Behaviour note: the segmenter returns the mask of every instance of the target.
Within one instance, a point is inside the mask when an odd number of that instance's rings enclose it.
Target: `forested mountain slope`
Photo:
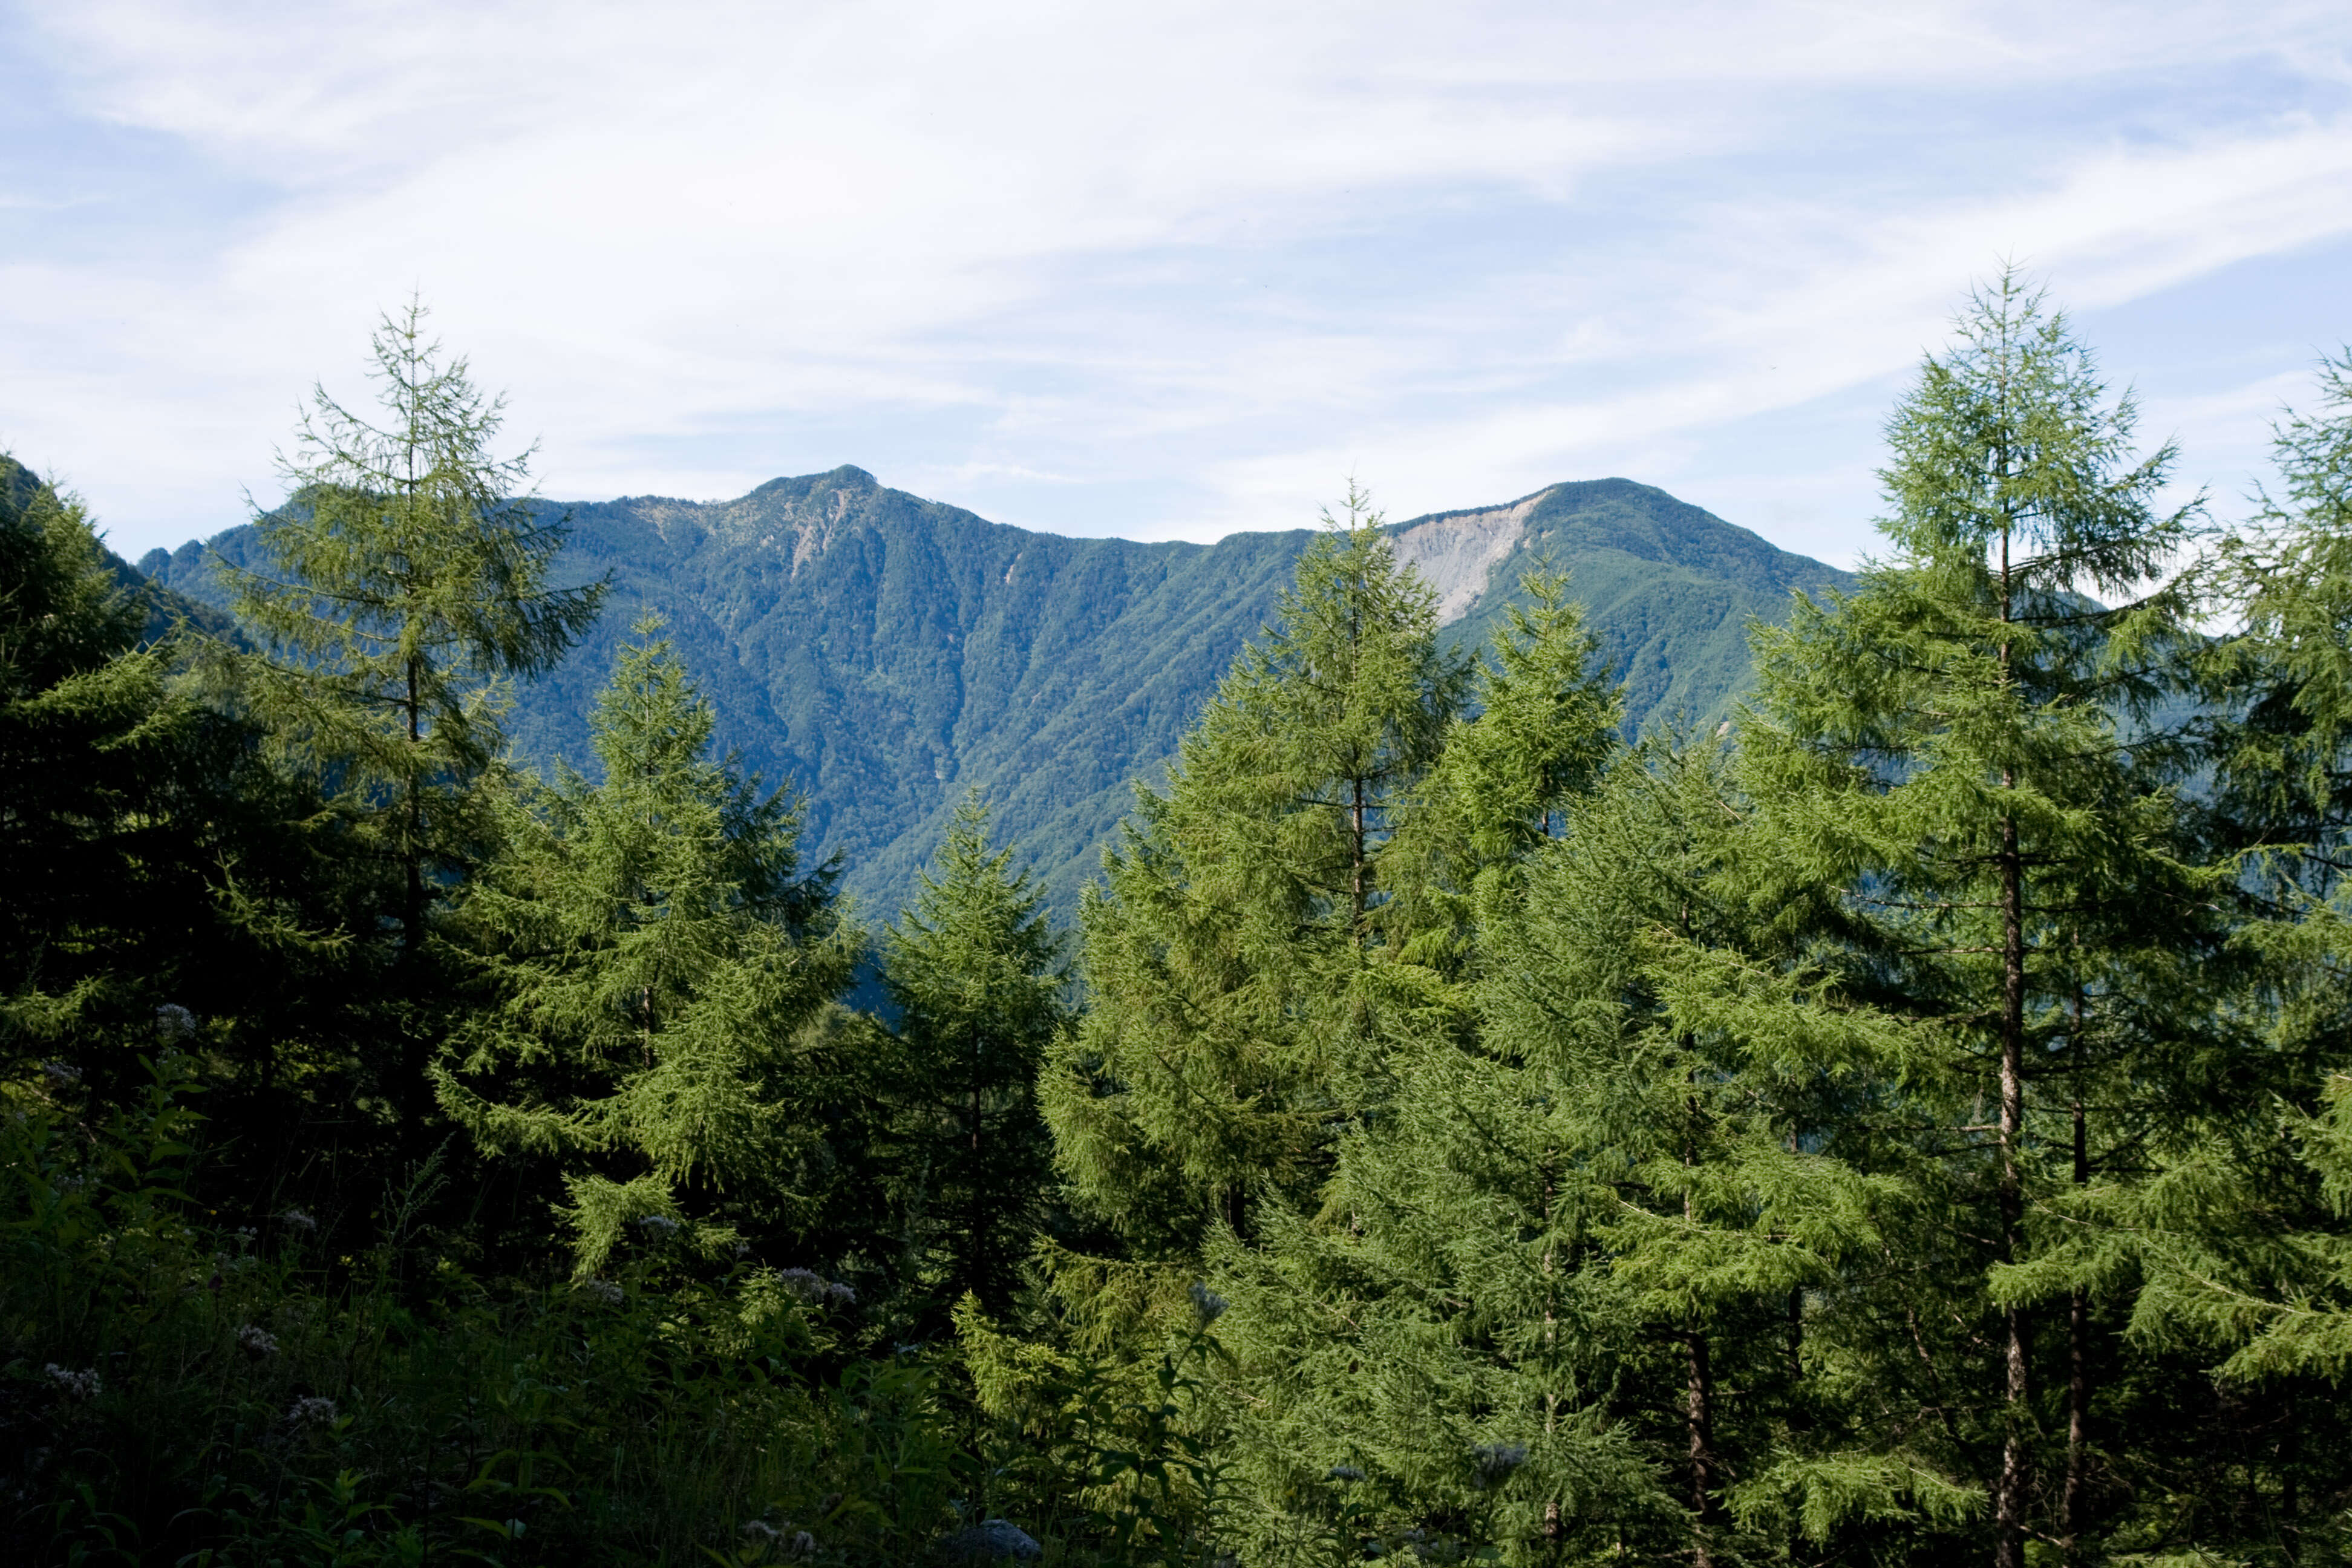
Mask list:
[[[612,572],[616,585],[602,623],[555,674],[520,695],[511,730],[525,756],[585,759],[585,712],[631,623],[648,606],[668,617],[679,647],[723,716],[722,737],[772,783],[786,780],[809,797],[809,841],[845,855],[848,887],[876,916],[896,911],[964,788],[978,785],[1066,914],[1131,797],[1130,781],[1156,773],[1243,642],[1262,627],[1309,531],[1236,534],[1210,545],[1070,538],[1020,530],[886,487],[847,466],[822,475],[776,479],[735,500],[704,503],[646,496],[567,506],[573,530],[563,569],[572,581]],[[1843,577],[1649,487],[1611,479],[1550,487],[1507,506],[1444,513],[1394,525],[1400,550],[1440,588],[1445,616],[1465,637],[1486,638],[1518,574],[1541,559],[1570,573],[1610,659],[1628,680],[1631,721],[1662,712],[1710,717],[1746,679],[1743,626],[1750,615],[1779,618],[1790,590]],[[181,593],[215,598],[200,543],[142,561],[142,567]],[[245,560],[255,537],[241,528],[210,542],[226,557]]]

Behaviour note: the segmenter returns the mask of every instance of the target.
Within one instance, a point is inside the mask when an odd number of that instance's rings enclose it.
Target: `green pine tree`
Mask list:
[[[1051,1173],[1051,1150],[1036,1099],[1036,1079],[1048,1047],[1066,1033],[1072,1020],[1061,939],[1040,911],[1042,894],[1012,864],[1012,850],[991,846],[986,807],[974,794],[960,805],[914,903],[885,934],[886,983],[899,1013],[902,1128],[898,1178],[919,1195],[907,1220],[917,1275],[941,1310],[968,1295],[991,1315],[1006,1310],[1040,1220]]]
[[[1108,888],[1084,902],[1085,971],[1092,1008],[1077,1037],[1055,1052],[1044,1089],[1060,1163],[1083,1198],[1148,1245],[1187,1252],[1212,1222],[1246,1231],[1255,1191],[1311,1192],[1328,1171],[1329,1132],[1367,1076],[1377,1073],[1387,1019],[1419,1004],[1395,960],[1410,942],[1382,869],[1388,846],[1414,807],[1467,690],[1468,662],[1439,646],[1433,591],[1401,566],[1362,494],[1351,489],[1344,517],[1308,546],[1266,636],[1244,650],[1176,757],[1165,793],[1141,787],[1120,848],[1106,856]]]
[[[1954,1335],[1945,1378],[1994,1415],[1990,1430],[1954,1440],[1988,1449],[1993,1557],[1998,1568],[2021,1568],[2029,1533],[2074,1540],[2079,1487],[2041,1484],[2036,1389],[2050,1358],[2036,1313],[2049,1290],[2071,1291],[2071,1363],[2084,1368],[2097,1259],[2044,1238],[2073,1187],[2132,1167],[2144,1069],[2165,1079],[2164,1060],[2110,1061],[2094,1077],[2089,1024],[2150,1011],[2116,1034],[2129,1044],[2198,1037],[2197,997],[2168,981],[2222,941],[2210,912],[2217,874],[2198,865],[2176,795],[2181,749],[2154,718],[2187,684],[2194,605],[2179,582],[2146,588],[2188,541],[2196,508],[2157,510],[2174,448],[2132,455],[2133,400],[2109,400],[2087,352],[2011,271],[1969,301],[1953,350],[1929,358],[1889,425],[1887,559],[1866,563],[1857,595],[1800,602],[1789,627],[1757,631],[1759,693],[1742,734],[1748,785],[1794,877],[1845,894],[1822,939],[1842,947],[1843,976],[1941,1026],[1953,1057],[1916,1062],[1915,1082],[1947,1074],[1946,1126],[1931,1137],[1951,1176],[1952,1234],[1983,1238],[1972,1264],[1940,1270],[1943,1315],[1990,1314],[1985,1354]],[[2078,1480],[2092,1388],[2083,1372],[2071,1378],[2067,1472]],[[2062,1501],[2055,1517],[2032,1518],[2038,1498]]]
[[[289,500],[255,518],[266,567],[216,563],[241,624],[265,645],[265,654],[233,658],[243,700],[281,747],[331,782],[342,808],[391,873],[399,964],[412,1011],[427,987],[422,973],[431,907],[484,851],[484,824],[473,803],[474,786],[501,747],[502,681],[550,669],[598,615],[605,585],[551,588],[547,580],[566,531],[535,513],[525,496],[529,454],[500,458],[490,451],[504,420],[503,402],[476,389],[465,359],[447,360],[425,333],[425,308],[415,302],[382,320],[371,341],[384,420],[376,424],[316,388],[282,468]],[[397,1025],[401,1038],[388,1089],[412,1143],[431,1100],[425,1076],[431,1026],[415,1015]]]
[[[1564,575],[1539,569],[1524,574],[1487,658],[1475,668],[1474,716],[1457,719],[1420,805],[1389,849],[1387,873],[1413,932],[1408,956],[1452,976],[1466,975],[1479,922],[1498,920],[1517,894],[1519,870],[1532,848],[1559,831],[1566,806],[1590,790],[1614,747],[1622,714],[1622,694],[1598,662],[1598,646]]]
[[[832,1000],[849,982],[862,942],[833,909],[833,867],[799,872],[799,805],[709,754],[715,716],[651,618],[639,623],[591,718],[600,783],[562,767],[553,784],[521,789],[503,804],[502,854],[483,877],[466,910],[496,1003],[478,1015],[436,1079],[443,1106],[488,1152],[551,1157],[562,1173],[580,1271],[598,1270],[634,1223],[688,1223],[703,1247],[805,1227],[817,1216],[813,1169],[825,1129],[813,1124],[809,1059],[824,1049]]]
[[[2226,1474],[2209,1451],[2200,1456],[2211,1479],[2198,1500],[2197,1527],[2213,1542],[2268,1563],[2332,1560],[2347,1542],[2340,1460],[2352,1427],[2327,1392],[2352,1364],[2352,932],[2342,867],[2352,802],[2352,353],[2321,363],[2319,412],[2290,416],[2274,433],[2283,494],[2264,494],[2252,525],[2226,536],[2214,558],[2210,585],[2242,629],[2213,643],[2206,661],[2216,837],[2235,852],[2249,912],[2237,938],[2252,972],[2217,995],[2251,1038],[2226,1061],[2226,1079],[2170,1130],[2147,1182],[2112,1195],[2105,1215],[2147,1277],[2134,1316],[2134,1339],[2150,1352],[2189,1357],[2184,1373],[2213,1372],[2217,1393],[2263,1410],[2245,1462]]]
[[[198,700],[181,679],[188,644],[152,592],[106,555],[82,504],[0,456],[0,833],[11,870],[10,894],[0,912],[0,1051],[16,1066],[37,1055],[70,1075],[89,1104],[118,1104],[148,1087],[138,1052],[161,1048],[157,1008],[165,1008],[174,1043],[204,1063],[211,1120],[229,1135],[281,1156],[299,1139],[301,1095],[320,1081],[349,1082],[340,997],[362,973],[342,931],[358,917],[348,870],[331,837],[304,831],[318,802],[299,783],[263,764],[251,727]]]

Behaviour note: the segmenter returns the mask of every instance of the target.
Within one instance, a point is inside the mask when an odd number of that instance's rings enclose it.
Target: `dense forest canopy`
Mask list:
[[[1537,563],[1468,625],[1356,489],[1284,563],[1288,584],[1141,784],[1068,932],[982,790],[959,793],[903,910],[867,925],[808,826],[821,805],[723,749],[725,690],[678,629],[562,562],[567,528],[500,443],[501,408],[405,310],[377,332],[373,411],[317,395],[287,458],[287,503],[257,517],[199,602],[109,558],[82,504],[12,463],[0,472],[0,1535],[13,1562],[243,1563],[2326,1563],[2352,1552],[2352,353],[2279,426],[2277,491],[2168,506],[2182,455],[2152,446],[2064,317],[2012,273],[1972,295],[1889,416],[1879,551],[1858,573],[1744,622],[1754,678],[1727,718],[1625,723],[1650,672],[1612,668],[1581,579]],[[584,642],[603,658],[580,768],[520,761],[514,716]]]

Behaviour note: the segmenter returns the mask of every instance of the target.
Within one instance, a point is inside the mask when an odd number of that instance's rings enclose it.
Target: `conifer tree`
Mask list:
[[[102,1105],[145,1086],[136,1052],[155,1044],[156,1007],[177,1007],[201,1028],[213,1121],[276,1152],[288,1147],[286,1080],[342,1068],[334,996],[352,973],[337,930],[354,916],[334,847],[299,830],[316,798],[259,760],[252,730],[195,699],[178,679],[188,642],[176,629],[149,640],[162,608],[106,555],[83,504],[0,456],[0,835],[12,877],[0,917],[0,1054],[40,1054],[75,1074],[83,1092]]]
[[[1408,955],[1450,974],[1460,973],[1474,949],[1475,924],[1498,919],[1517,891],[1518,872],[1530,850],[1560,829],[1564,809],[1591,787],[1612,748],[1622,714],[1622,696],[1597,661],[1598,645],[1563,574],[1539,569],[1522,574],[1502,631],[1475,671],[1474,718],[1457,719],[1419,807],[1402,826],[1390,854],[1391,881],[1415,931]]]
[[[2352,1366],[2352,957],[2343,855],[2352,799],[2352,353],[2321,362],[2318,411],[2290,416],[2274,432],[2283,493],[2262,495],[2256,518],[2221,541],[2209,578],[2220,607],[2236,616],[2239,633],[2214,640],[2205,661],[2208,740],[2215,783],[2210,820],[2242,871],[2235,887],[2248,905],[2236,943],[2251,964],[2242,975],[2200,977],[2250,1038],[2229,1058],[2226,1085],[2175,1121],[2144,1184],[2112,1194],[2101,1216],[2129,1242],[2147,1281],[2135,1306],[2134,1339],[2151,1352],[2220,1357],[2217,1384],[2266,1408],[2267,1454],[2246,1465],[2237,1490],[2256,1510],[2213,1500],[2201,1521],[2217,1548],[2296,1554],[2343,1550],[2347,1539],[2339,1461],[2352,1427],[2324,1390]]]
[[[969,1294],[992,1315],[1004,1311],[1035,1228],[1051,1169],[1051,1152],[1036,1099],[1036,1079],[1046,1050],[1071,1024],[1062,941],[1039,909],[1043,898],[1025,872],[1012,868],[1012,850],[992,847],[987,810],[975,793],[961,802],[914,903],[885,934],[886,983],[900,1014],[903,1126],[899,1179],[919,1190],[921,1212],[908,1217],[914,1243],[933,1255],[921,1271],[939,1275],[946,1303]]]
[[[687,1223],[705,1247],[733,1241],[743,1227],[807,1223],[810,1194],[793,1189],[796,1168],[822,1134],[805,1113],[813,1092],[801,1072],[855,966],[861,942],[833,910],[834,868],[798,869],[798,804],[709,755],[715,718],[652,617],[639,623],[591,718],[593,743],[604,776],[593,784],[564,766],[551,785],[523,788],[502,802],[504,847],[467,906],[495,1003],[476,1015],[453,1059],[435,1068],[442,1105],[489,1152],[553,1157],[563,1175],[580,1270],[593,1273],[635,1223]]]
[[[1889,986],[1916,1014],[1939,1020],[1963,1056],[1916,1064],[1920,1082],[1948,1068],[1955,1089],[1943,1138],[1962,1208],[1983,1205],[1961,1232],[1987,1238],[1976,1269],[1947,1273],[1954,1311],[1965,1310],[1971,1277],[1997,1321],[1992,1356],[1967,1376],[1996,1395],[1998,1459],[1988,1465],[1996,1568],[2021,1568],[2036,1484],[2036,1302],[2055,1282],[2036,1261],[2035,1217],[2076,1175],[2109,1174],[2087,1148],[2065,1178],[2050,1170],[2079,1140],[2086,1014],[2102,1018],[2142,997],[2147,976],[2179,972],[2188,953],[2218,951],[2210,874],[2195,864],[2174,794],[2179,751],[2150,715],[2186,684],[2193,605],[2179,582],[2142,591],[2188,540],[2196,508],[2156,510],[2175,450],[2132,456],[2133,399],[2108,400],[2088,353],[2011,271],[1970,300],[1952,351],[1930,357],[1889,425],[1887,559],[1865,564],[1860,593],[1800,603],[1787,629],[1757,632],[1759,693],[1743,735],[1750,786],[1791,865],[1846,895],[1832,931],[1850,979]],[[2132,1029],[2134,1039],[2196,1037],[2190,1011]],[[2069,1307],[2074,1362],[2082,1364],[2088,1301],[2078,1294]],[[2072,1427],[2081,1433],[2088,1384],[2076,1378]]]
[[[474,386],[465,359],[448,359],[426,335],[422,304],[382,318],[371,343],[384,418],[378,424],[315,387],[291,453],[279,460],[289,499],[255,518],[267,566],[216,565],[242,624],[265,644],[264,655],[236,659],[245,700],[280,745],[333,782],[344,809],[391,871],[403,983],[412,1007],[425,985],[421,968],[432,903],[484,848],[470,792],[501,746],[499,681],[550,669],[596,616],[605,586],[550,587],[549,575],[566,532],[528,502],[529,455],[493,455],[505,408]],[[404,1021],[391,1091],[412,1142],[428,1104],[428,1024],[414,1015]]]
[[[1093,1008],[1076,1039],[1055,1054],[1045,1089],[1059,1161],[1082,1196],[1138,1237],[1186,1251],[1213,1220],[1247,1230],[1250,1194],[1262,1182],[1295,1194],[1310,1191],[1328,1170],[1328,1133],[1378,1059],[1387,1015],[1414,1003],[1383,987],[1410,933],[1397,929],[1382,867],[1388,845],[1416,801],[1465,694],[1468,661],[1439,646],[1433,591],[1399,563],[1364,495],[1351,487],[1344,516],[1308,545],[1266,635],[1243,651],[1173,763],[1166,793],[1141,787],[1120,847],[1106,856],[1108,888],[1084,902],[1085,970]]]
[[[1616,1303],[1601,1280],[1570,1265],[1589,1222],[1557,1134],[1558,1080],[1481,1042],[1469,982],[1492,965],[1477,948],[1481,916],[1513,907],[1522,863],[1574,811],[1612,744],[1618,706],[1563,583],[1540,575],[1524,584],[1531,598],[1477,674],[1478,716],[1455,721],[1414,810],[1402,817],[1381,868],[1396,896],[1388,928],[1405,936],[1381,977],[1392,1004],[1386,1067],[1355,1103],[1337,1144],[1334,1177],[1321,1191],[1262,1203],[1259,1233],[1248,1240],[1224,1230],[1211,1240],[1212,1283],[1233,1305],[1220,1320],[1234,1472],[1247,1484],[1250,1535],[1260,1552],[1465,1548],[1507,1538],[1557,1553],[1608,1521],[1660,1502],[1622,1435],[1596,1429],[1592,1391],[1609,1379],[1606,1321]]]

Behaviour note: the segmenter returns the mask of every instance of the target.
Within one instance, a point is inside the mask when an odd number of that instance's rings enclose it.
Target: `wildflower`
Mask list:
[[[42,1070],[52,1088],[60,1089],[73,1087],[80,1082],[82,1075],[79,1069],[61,1061],[51,1061],[44,1064]]]
[[[813,1534],[805,1530],[794,1531],[782,1547],[782,1555],[788,1561],[804,1561],[813,1559],[816,1554],[817,1543]]]
[[[1497,1444],[1480,1445],[1471,1451],[1478,1484],[1482,1487],[1499,1485],[1526,1462],[1529,1451],[1526,1444]]]
[[[1226,1310],[1229,1304],[1225,1299],[1212,1289],[1202,1281],[1196,1281],[1187,1289],[1202,1327],[1206,1328]]]
[[[299,1428],[309,1426],[331,1426],[337,1418],[336,1406],[331,1400],[318,1396],[304,1396],[294,1401],[285,1418],[288,1426]]]
[[[845,1283],[827,1281],[814,1271],[801,1267],[777,1270],[776,1279],[785,1289],[811,1306],[835,1305],[839,1306],[855,1304],[857,1296],[854,1289]]]
[[[1326,1479],[1345,1482],[1361,1481],[1366,1474],[1360,1468],[1350,1465],[1338,1465],[1327,1471]]]
[[[318,1222],[306,1212],[299,1208],[289,1208],[278,1216],[281,1225],[290,1230],[307,1235],[315,1233],[318,1228]]]
[[[771,1542],[779,1541],[782,1532],[774,1526],[761,1520],[753,1520],[744,1523],[740,1528],[740,1532],[748,1538]]]
[[[271,1356],[278,1352],[278,1343],[273,1335],[255,1325],[249,1323],[240,1327],[236,1334],[236,1342],[243,1350],[257,1358]]]
[[[155,1034],[168,1046],[189,1037],[194,1032],[196,1024],[194,1015],[184,1006],[168,1003],[156,1007],[154,1018]]]
[[[622,1288],[614,1282],[599,1279],[590,1279],[579,1282],[573,1287],[576,1292],[607,1306],[619,1306],[625,1300],[625,1293]]]
[[[676,1235],[680,1227],[677,1221],[665,1215],[648,1214],[638,1218],[635,1224],[650,1237],[656,1239],[667,1239]]]
[[[944,1554],[950,1558],[976,1563],[1010,1559],[1024,1562],[1035,1561],[1043,1556],[1041,1545],[1025,1532],[1003,1519],[990,1519],[956,1533],[941,1543]]]
[[[101,1380],[95,1370],[73,1371],[51,1363],[45,1365],[45,1373],[66,1398],[73,1400],[89,1400],[97,1397],[102,1391]]]

